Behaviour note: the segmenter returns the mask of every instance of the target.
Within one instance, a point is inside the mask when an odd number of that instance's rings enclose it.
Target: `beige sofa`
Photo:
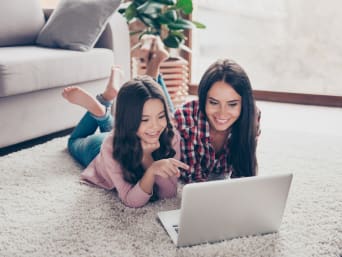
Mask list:
[[[114,13],[94,48],[86,52],[61,49],[48,48],[35,45],[34,41],[38,31],[33,32],[33,42],[25,44],[19,41],[23,39],[18,36],[18,43],[14,42],[13,45],[7,45],[11,35],[7,37],[3,33],[16,33],[12,30],[21,31],[14,27],[21,23],[0,26],[0,148],[70,128],[76,125],[84,112],[82,108],[67,103],[61,96],[62,88],[68,85],[78,85],[95,94],[103,90],[113,64],[121,65],[125,75],[124,81],[130,78],[130,65],[129,32],[125,19],[118,13]],[[44,10],[45,20],[50,16],[51,10]],[[14,34],[12,41],[17,40]],[[7,20],[3,17],[0,22]],[[27,2],[22,0],[23,5]],[[32,32],[28,30],[27,35]],[[23,12],[19,16],[23,16]]]

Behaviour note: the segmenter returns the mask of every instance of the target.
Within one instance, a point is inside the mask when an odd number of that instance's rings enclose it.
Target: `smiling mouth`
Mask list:
[[[221,125],[223,125],[229,122],[229,119],[222,119],[214,118],[215,122]]]
[[[151,132],[149,133],[144,133],[149,137],[153,137],[151,138],[159,137],[159,134],[161,133],[157,132]]]

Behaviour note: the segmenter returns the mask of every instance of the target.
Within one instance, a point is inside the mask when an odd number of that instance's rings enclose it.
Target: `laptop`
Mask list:
[[[176,246],[181,247],[194,245],[204,243],[210,243],[239,237],[277,232],[281,223],[293,174],[281,174],[283,175],[259,176],[203,182],[188,184],[183,187],[182,193],[181,208],[176,210],[158,212],[158,218]]]

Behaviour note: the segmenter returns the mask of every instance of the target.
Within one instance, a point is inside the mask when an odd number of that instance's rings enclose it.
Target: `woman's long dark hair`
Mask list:
[[[256,120],[256,109],[255,102],[250,81],[246,73],[238,64],[231,60],[225,59],[223,60],[218,60],[207,69],[200,82],[198,90],[200,111],[206,115],[205,108],[208,92],[214,83],[219,81],[223,81],[228,84],[241,96],[242,100],[241,114],[234,124],[232,126],[232,134],[229,147],[230,151],[229,159],[227,160],[232,166],[234,170],[233,176],[239,177],[246,176],[252,176],[256,175],[257,171],[256,146],[256,135],[257,131]]]
[[[123,170],[124,179],[128,182],[134,184],[138,182],[145,172],[141,164],[142,162],[143,153],[139,137],[136,135],[141,122],[143,109],[145,102],[150,99],[158,99],[163,103],[167,124],[159,139],[160,144],[160,148],[154,151],[152,154],[153,159],[156,160],[173,157],[175,155],[175,151],[172,147],[172,139],[174,135],[173,128],[169,117],[168,110],[162,91],[159,89],[160,85],[151,78],[147,76],[141,76],[125,83],[119,91],[116,102],[115,115],[115,120],[113,144],[113,158],[119,162]]]

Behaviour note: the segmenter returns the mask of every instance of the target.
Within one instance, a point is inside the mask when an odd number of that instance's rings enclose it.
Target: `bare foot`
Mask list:
[[[121,66],[113,66],[111,70],[111,73],[106,87],[104,93],[103,91],[102,96],[105,100],[110,101],[111,101],[117,96],[119,88],[121,87],[123,76],[123,72],[120,67]]]
[[[150,54],[152,44],[156,37],[157,36],[151,35],[144,35],[140,40],[140,41],[132,50],[132,56],[137,58],[140,59],[141,62],[148,62],[150,58]]]
[[[146,75],[148,75],[154,78],[157,78],[159,71],[161,63],[165,61],[169,56],[169,54],[165,48],[163,43],[160,37],[155,37],[152,46],[150,53],[151,57],[146,66]]]
[[[87,92],[81,88],[76,86],[70,86],[63,89],[62,96],[71,103],[83,107],[96,116],[102,117],[101,116],[105,115],[105,107],[100,104],[97,100],[97,99],[92,96]]]
[[[157,58],[161,62],[165,61],[169,56],[169,54],[167,50],[166,50],[164,45],[160,37],[156,37],[154,43],[153,53],[153,57]]]

